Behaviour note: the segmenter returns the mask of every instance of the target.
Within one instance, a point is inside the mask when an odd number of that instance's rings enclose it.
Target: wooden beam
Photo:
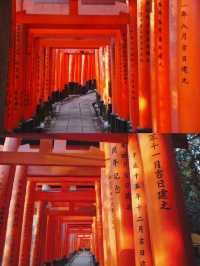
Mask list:
[[[36,177],[32,176],[30,176],[29,175],[28,180],[34,183],[41,183],[41,182],[45,184],[58,183],[68,182],[72,182],[74,183],[76,179],[78,183],[82,181],[83,186],[85,181],[86,185],[89,182],[93,184],[98,180],[100,179],[100,176],[98,177],[95,176],[91,177],[84,176],[80,177],[81,176],[76,177],[72,176],[68,177],[56,177],[54,176],[50,177],[40,176]]]
[[[64,39],[60,40],[56,39],[41,39],[40,41],[40,45],[44,47],[59,48],[66,48],[73,49],[77,48],[81,49],[85,48],[86,49],[96,49],[102,46],[105,46],[109,44],[109,41],[105,40],[96,40],[92,39],[84,40],[70,40]]]
[[[46,211],[47,215],[58,216],[87,216],[91,217],[92,216],[96,216],[96,212],[95,210],[84,212],[86,211],[72,211],[56,210],[48,210]]]
[[[67,15],[50,15],[42,14],[44,15],[27,14],[24,12],[18,12],[16,15],[16,23],[29,24],[34,24],[39,25],[37,24],[50,25],[92,25],[95,29],[95,25],[121,25],[128,24],[129,22],[129,15],[127,14],[115,15],[107,15],[103,16],[99,15],[75,15],[71,16]]]
[[[35,201],[42,201],[51,202],[58,201],[60,202],[65,201],[80,201],[91,202],[95,202],[96,200],[95,192],[90,191],[84,192],[43,192],[37,191],[34,193],[34,197]]]
[[[74,226],[76,223],[77,225],[80,224],[85,225],[93,221],[93,218],[90,216],[82,216],[84,217],[76,216],[66,216],[61,218],[63,219],[61,220],[65,220],[63,221],[68,222],[69,226],[70,224]]]
[[[102,39],[106,40],[115,37],[120,37],[120,29],[100,29],[102,28],[94,29],[85,29],[81,27],[79,28],[73,29],[67,28],[61,29],[55,28],[57,29],[51,28],[30,28],[28,32],[31,37],[34,38],[34,37],[41,38],[61,38],[65,37],[70,38],[84,38],[84,39],[93,37],[96,39]]]
[[[44,139],[48,138],[69,140],[78,141],[88,141],[92,142],[93,141],[117,143],[128,143],[128,134],[112,133],[106,133],[108,134],[102,133],[94,133],[96,134],[90,133],[86,134],[68,133],[56,133],[52,134],[44,133],[36,134],[38,133],[32,133],[24,134],[24,133],[20,135],[22,138],[31,140]],[[7,137],[5,136],[12,137],[19,137],[19,134],[9,133],[5,134],[0,136],[4,137],[2,136]]]
[[[89,152],[77,154],[70,153],[66,154],[62,154],[48,153],[44,154],[32,152],[2,152],[1,150],[0,155],[0,164],[10,165],[41,165],[48,166],[52,165],[57,166],[61,166],[80,167],[78,166],[87,167],[104,167],[105,165],[104,158],[104,154],[103,152],[95,153],[89,153]]]

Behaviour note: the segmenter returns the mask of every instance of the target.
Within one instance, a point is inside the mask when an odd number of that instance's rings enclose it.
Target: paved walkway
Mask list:
[[[80,255],[75,256],[74,260],[69,264],[65,265],[68,266],[94,266],[93,261],[92,263],[92,258],[89,252],[84,251],[80,253],[78,254]]]
[[[49,128],[45,128],[47,133],[95,133],[102,132],[98,124],[98,119],[93,108],[92,104],[96,99],[96,95],[94,92],[81,96],[74,97],[70,100],[63,101],[63,102],[58,104],[58,109],[59,109],[58,113],[55,118],[51,122]]]

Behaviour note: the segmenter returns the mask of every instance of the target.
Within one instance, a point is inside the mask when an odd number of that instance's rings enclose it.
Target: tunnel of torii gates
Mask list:
[[[99,146],[79,147],[73,148],[67,145],[65,140],[40,139],[40,145],[21,144],[19,139],[12,137],[6,137],[0,152],[0,209],[1,213],[0,240],[0,250],[2,266],[36,266],[42,265],[43,262],[61,258],[65,255],[80,248],[90,248],[97,258],[101,266],[152,266],[186,266],[193,265],[192,246],[184,211],[182,193],[178,179],[174,154],[173,155],[172,135],[143,134],[124,136],[113,136],[112,140],[105,136],[99,140]]]
[[[131,121],[134,129],[139,128],[153,129],[153,132],[165,133],[174,132],[200,132],[200,120],[195,119],[200,115],[200,96],[199,91],[200,77],[199,73],[200,51],[199,16],[200,0],[194,0],[131,0],[127,1],[123,0],[109,1],[115,10],[114,3],[126,2],[128,10],[115,15],[86,15],[80,15],[77,0],[69,0],[69,14],[45,14],[45,4],[41,5],[41,11],[34,15],[30,7],[40,1],[30,1],[10,0],[1,2],[0,7],[1,14],[0,23],[0,49],[2,53],[1,68],[2,78],[1,82],[2,92],[1,116],[4,116],[4,121],[1,127],[10,130],[17,126],[19,120],[31,117],[40,99],[46,100],[53,90],[63,89],[64,84],[70,81],[78,82],[82,84],[89,79],[97,79],[97,89],[105,105],[112,103],[113,112],[120,117]],[[87,0],[82,2],[89,2],[94,4],[107,1]],[[6,66],[9,60],[8,74]],[[8,76],[8,83],[4,81]],[[12,4],[12,15],[10,12]],[[10,31],[10,38],[7,37]]]

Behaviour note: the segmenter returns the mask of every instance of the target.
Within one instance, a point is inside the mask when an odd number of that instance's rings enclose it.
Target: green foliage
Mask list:
[[[181,182],[186,204],[186,209],[192,228],[192,232],[200,233],[200,134],[187,135],[188,145],[188,149],[176,149],[176,154],[177,164],[179,168],[181,175]]]

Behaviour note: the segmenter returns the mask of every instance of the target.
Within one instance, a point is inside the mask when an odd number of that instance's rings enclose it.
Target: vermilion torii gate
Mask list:
[[[199,82],[198,67],[199,52],[198,15],[195,11],[199,9],[199,0],[164,1],[156,0],[146,0],[112,1],[113,12],[104,15],[93,12],[99,7],[96,0],[90,2],[92,6],[85,1],[80,2],[88,8],[88,14],[81,14],[81,7],[77,0],[70,0],[69,5],[65,4],[66,12],[61,8],[59,13],[48,8],[30,0],[22,1],[11,0],[1,4],[1,18],[0,25],[5,25],[4,20],[10,16],[10,23],[9,28],[1,30],[1,51],[4,55],[1,68],[2,78],[1,84],[2,93],[7,96],[1,99],[3,107],[1,128],[13,129],[21,119],[31,117],[40,98],[45,101],[54,89],[61,90],[64,83],[73,80],[83,83],[88,79],[93,78],[97,80],[97,89],[105,105],[112,103],[113,111],[122,118],[131,120],[134,129],[139,128],[148,128],[160,133],[179,132],[196,132],[200,131],[200,125],[196,118],[199,114],[199,104],[200,100],[198,86]],[[126,6],[121,13],[116,11],[117,6],[120,2]],[[8,38],[5,31],[10,31],[10,46],[8,47]],[[69,52],[69,48],[76,49],[76,53]],[[7,76],[7,61],[9,61],[9,72]],[[12,14],[9,8],[12,1]],[[89,48],[92,53],[87,53]]]
[[[194,265],[191,248],[191,241],[187,229],[181,190],[177,175],[174,155],[170,136],[153,134],[134,134],[127,136],[115,136],[115,139],[95,137],[100,142],[100,148],[91,147],[87,149],[78,148],[74,149],[66,144],[65,140],[54,140],[54,145],[52,139],[41,139],[40,146],[20,145],[19,139],[7,137],[0,151],[0,203],[1,217],[0,236],[1,258],[3,266],[30,265],[38,266],[47,261],[58,259],[81,247],[89,247],[96,256],[101,265],[110,266],[126,264],[128,266],[154,265],[158,266],[177,265],[177,261],[183,266]]]

